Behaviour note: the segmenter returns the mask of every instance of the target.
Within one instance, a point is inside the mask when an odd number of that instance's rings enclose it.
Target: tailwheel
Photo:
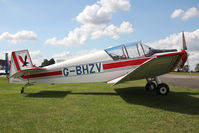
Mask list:
[[[156,90],[157,94],[163,95],[167,95],[169,92],[169,86],[167,84],[163,83],[160,84],[159,83]]]
[[[146,91],[154,91],[156,88],[156,84],[152,82],[151,83],[147,83],[145,87]]]
[[[21,92],[21,94],[24,93],[24,87],[22,87]]]
[[[27,83],[23,86],[21,90],[21,94],[25,93],[24,92],[24,89],[29,86],[34,85],[32,84],[28,82],[29,83]]]

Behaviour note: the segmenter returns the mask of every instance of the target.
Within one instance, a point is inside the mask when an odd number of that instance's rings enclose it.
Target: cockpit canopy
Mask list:
[[[109,55],[109,56],[113,58],[113,60],[119,60],[131,58],[136,58],[145,56],[146,57],[153,55],[153,50],[152,52],[151,47],[149,47],[146,45],[140,42],[133,42],[135,43],[130,43],[121,45],[114,47],[106,49],[105,50]]]

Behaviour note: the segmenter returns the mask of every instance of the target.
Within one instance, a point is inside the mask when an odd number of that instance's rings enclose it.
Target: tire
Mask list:
[[[147,83],[145,87],[146,91],[153,91],[157,89],[155,88],[157,88],[155,83],[151,82],[152,83]]]
[[[167,84],[163,83],[162,83],[158,85],[156,90],[157,94],[162,95],[167,95],[169,92],[169,86]]]

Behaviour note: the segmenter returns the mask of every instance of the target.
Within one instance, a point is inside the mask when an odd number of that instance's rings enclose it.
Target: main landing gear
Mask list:
[[[157,77],[153,78],[149,78],[145,80],[147,80],[147,83],[145,87],[146,91],[156,91],[157,94],[162,95],[167,95],[169,92],[169,86],[167,84],[163,83],[161,83],[160,79]],[[156,84],[154,82],[155,80]]]

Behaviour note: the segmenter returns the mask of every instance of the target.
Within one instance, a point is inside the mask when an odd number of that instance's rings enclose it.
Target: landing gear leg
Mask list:
[[[155,91],[156,89],[156,84],[154,83],[152,78],[147,78],[146,81],[147,79],[147,83],[145,87],[146,91]]]
[[[22,95],[24,93],[24,89],[29,86],[34,85],[32,84],[29,83],[25,84],[22,88],[20,92],[21,92]]]
[[[170,90],[168,85],[164,83],[161,83],[160,79],[158,78],[160,77],[155,77],[155,82],[156,80],[157,86],[156,93],[160,95],[167,95],[169,93],[169,89]]]
[[[154,78],[149,78],[145,79],[147,80],[147,83],[145,87],[146,91],[152,91],[156,90],[156,93],[159,95],[167,95],[169,93],[169,89],[170,90],[168,85],[164,83],[162,83],[160,79],[158,78],[160,77],[156,77]],[[154,80],[156,83],[156,84],[153,82]]]

